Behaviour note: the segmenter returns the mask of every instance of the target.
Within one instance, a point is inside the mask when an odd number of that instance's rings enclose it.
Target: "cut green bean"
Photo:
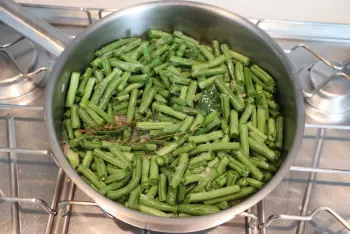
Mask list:
[[[277,116],[276,123],[276,147],[278,148],[282,148],[283,146],[283,117],[279,116],[278,118]]]
[[[164,174],[160,174],[159,176],[158,189],[158,197],[160,202],[162,202],[166,201],[167,197],[167,179],[165,175]]]
[[[77,90],[79,85],[80,73],[76,72],[73,72],[70,79],[70,82],[68,90],[67,95],[65,106],[67,107],[71,107],[74,103],[75,98]]]
[[[236,185],[233,185],[231,186],[207,192],[202,192],[189,194],[186,200],[190,203],[206,201],[207,200],[213,199],[224,196],[234,194],[240,191],[240,187]]]

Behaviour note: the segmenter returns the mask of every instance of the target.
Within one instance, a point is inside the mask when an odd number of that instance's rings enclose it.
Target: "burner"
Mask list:
[[[314,64],[310,67],[304,68],[301,71],[299,76],[306,102],[310,105],[307,109],[309,110],[313,118],[321,122],[330,123],[338,123],[348,121],[350,106],[350,81],[339,75],[334,75],[338,72],[331,68],[321,61]],[[345,68],[342,72],[346,74],[350,74],[349,69]]]
[[[5,103],[12,102],[17,98],[21,97],[28,94],[41,84],[46,77],[47,73],[46,71],[49,71],[53,64],[53,59],[49,54],[37,45],[24,37],[9,27],[3,24],[0,24],[0,31],[2,36],[0,40],[0,102]]]

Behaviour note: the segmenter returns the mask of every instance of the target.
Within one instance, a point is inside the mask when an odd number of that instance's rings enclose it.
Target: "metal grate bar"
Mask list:
[[[305,216],[307,214],[309,207],[311,195],[313,189],[314,181],[316,177],[316,173],[315,172],[311,172],[308,178],[307,185],[302,203],[301,216]],[[326,131],[325,129],[318,129],[317,134],[317,141],[315,146],[313,158],[312,167],[317,167],[319,163],[324,140],[324,138]],[[298,223],[296,234],[303,234],[305,231],[305,222]]]
[[[57,204],[59,199],[59,193],[62,186],[64,176],[64,172],[62,168],[60,168],[58,172],[57,180],[53,195],[52,203],[50,208],[53,210],[56,209]],[[45,234],[51,234],[51,233],[53,222],[55,215],[50,213],[49,216],[46,226],[45,230]]]
[[[16,152],[9,152],[10,174],[11,179],[10,182],[10,195],[13,197],[18,197],[19,195],[18,179],[17,160],[17,156]],[[19,204],[17,203],[11,203],[11,221],[12,233],[16,233],[17,234],[21,233],[20,222],[19,208]],[[14,148],[16,148],[16,140],[15,125],[15,121],[13,116],[8,116],[7,120],[8,130],[8,139],[9,147]]]

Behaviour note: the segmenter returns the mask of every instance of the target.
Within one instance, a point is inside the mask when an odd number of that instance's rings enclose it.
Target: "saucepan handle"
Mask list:
[[[52,54],[58,57],[63,51],[65,47],[71,40],[69,37],[48,23],[34,15],[19,4],[11,0],[0,0],[0,20],[2,21],[22,34],[26,37],[40,45]]]

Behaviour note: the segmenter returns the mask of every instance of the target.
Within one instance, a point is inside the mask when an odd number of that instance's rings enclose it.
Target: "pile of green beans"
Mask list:
[[[179,31],[169,33],[157,30],[148,30],[148,40],[137,38],[120,39],[105,46],[96,52],[96,57],[84,73],[72,72],[66,98],[63,126],[63,138],[69,146],[66,155],[72,166],[91,187],[103,195],[130,208],[152,215],[167,217],[182,217],[212,214],[235,205],[253,194],[264,186],[278,169],[279,164],[283,159],[281,155],[283,143],[283,120],[275,97],[276,83],[270,74],[257,65],[252,63],[248,57],[232,50],[226,45],[214,40],[211,45],[205,45]]]

